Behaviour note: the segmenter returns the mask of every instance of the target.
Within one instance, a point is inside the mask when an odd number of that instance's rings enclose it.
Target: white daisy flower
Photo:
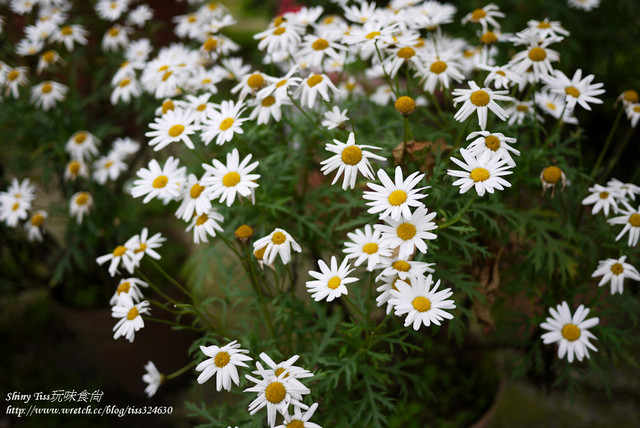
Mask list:
[[[206,118],[202,120],[202,132],[201,137],[206,146],[216,137],[216,145],[221,145],[226,142],[231,141],[234,135],[243,133],[242,124],[249,118],[241,118],[239,117],[246,108],[243,102],[234,103],[234,101],[223,101],[220,105],[220,110],[213,110]]]
[[[492,111],[504,122],[508,117],[504,109],[497,104],[495,100],[511,101],[507,90],[493,91],[488,88],[481,88],[473,81],[468,81],[470,89],[455,89],[451,92],[454,97],[454,106],[460,102],[464,102],[462,106],[456,113],[454,117],[457,121],[464,122],[472,113],[477,112],[479,123],[482,130],[485,130],[487,121],[488,110]]]
[[[233,203],[237,194],[244,197],[250,197],[253,189],[259,186],[256,181],[260,178],[260,174],[250,174],[258,166],[259,161],[249,164],[253,155],[248,155],[240,162],[239,154],[238,150],[234,148],[232,152],[227,154],[226,165],[215,159],[212,160],[213,166],[206,164],[201,164],[206,171],[202,181],[203,185],[211,187],[212,199],[219,198],[220,203],[226,203],[228,207]]]
[[[264,248],[262,259],[267,265],[272,265],[277,255],[280,255],[283,264],[288,264],[291,259],[291,251],[302,252],[300,245],[293,239],[289,233],[282,229],[276,228],[272,233],[254,242],[254,252],[263,248]]]
[[[573,110],[566,107],[565,97],[560,96],[556,94],[552,94],[548,92],[541,92],[534,94],[536,104],[545,112],[555,118],[569,124],[578,124],[578,120],[573,115]]]
[[[160,254],[154,250],[160,248],[166,240],[159,232],[150,237],[149,237],[147,228],[146,227],[142,229],[141,233],[135,235],[125,242],[125,246],[132,249],[134,253],[138,258],[140,260],[146,255],[156,260],[160,260],[161,258]]]
[[[198,96],[192,95],[187,95],[184,105],[189,114],[192,116],[194,124],[197,128],[201,124],[203,120],[215,110],[215,104],[209,101],[212,94],[210,93],[206,93]]]
[[[445,300],[453,295],[453,293],[450,288],[437,291],[440,284],[440,279],[434,285],[431,273],[428,277],[420,276],[412,279],[411,286],[402,280],[396,281],[397,290],[391,290],[392,297],[389,302],[394,308],[395,315],[399,316],[407,314],[404,325],[407,326],[412,325],[413,329],[418,331],[423,324],[428,327],[432,323],[436,325],[440,325],[443,319],[453,319],[453,315],[444,310],[456,308],[453,300]]]
[[[97,146],[100,142],[94,135],[87,131],[77,131],[66,141],[65,149],[72,159],[76,159],[83,161],[88,159],[93,156],[97,155],[99,152]]]
[[[197,365],[196,371],[202,372],[197,379],[198,383],[202,384],[215,375],[216,377],[216,391],[226,390],[230,392],[232,385],[232,381],[237,387],[239,383],[238,367],[249,367],[244,361],[252,361],[251,357],[247,355],[249,351],[241,348],[241,345],[235,340],[221,347],[213,345],[207,347],[200,346],[202,353],[209,357]]]
[[[363,26],[355,26],[351,28],[348,33],[343,35],[343,43],[348,46],[357,46],[359,55],[366,60],[376,53],[376,44],[378,49],[382,49],[394,43],[394,37],[393,33],[398,30],[399,23],[390,24],[378,21],[366,21]]]
[[[61,27],[51,35],[51,40],[59,43],[63,43],[68,51],[72,51],[75,43],[85,45],[88,43],[88,31],[84,27],[80,25],[75,24],[73,25],[66,25]]]
[[[567,178],[564,172],[558,166],[551,165],[543,169],[539,177],[543,188],[543,195],[547,189],[551,187],[552,191],[551,197],[553,197],[555,190],[555,186],[559,183],[563,184],[561,190],[564,190],[567,182]]]
[[[394,307],[390,301],[393,297],[391,290],[398,290],[397,285],[396,285],[398,281],[402,281],[411,286],[413,277],[413,281],[418,281],[412,276],[408,276],[402,280],[398,275],[394,276],[384,277],[380,278],[383,283],[375,289],[380,293],[376,298],[377,307],[380,307],[386,304],[386,313],[387,315],[391,313]]]
[[[623,293],[623,284],[626,277],[630,278],[636,281],[640,281],[640,274],[636,268],[630,264],[625,262],[627,256],[623,256],[618,259],[608,259],[599,261],[598,268],[593,272],[592,277],[603,276],[598,285],[601,286],[610,282],[611,286],[611,294]]]
[[[131,342],[133,342],[136,332],[144,327],[143,314],[147,315],[150,313],[149,302],[145,301],[135,304],[132,298],[128,293],[120,295],[116,304],[112,308],[112,317],[116,318],[120,318],[113,329],[114,333],[114,340],[122,336]]]
[[[304,40],[296,54],[306,62],[310,68],[317,68],[321,66],[325,58],[330,58],[337,61],[342,61],[341,52],[345,51],[346,47],[339,42],[340,34],[325,33],[320,37],[314,34],[309,34],[305,35]]]
[[[586,11],[590,11],[595,8],[599,7],[600,3],[600,0],[568,0],[568,5],[577,9],[581,9]]]
[[[354,190],[358,171],[366,178],[370,179],[374,178],[373,170],[368,159],[374,159],[384,161],[385,158],[374,154],[364,149],[380,150],[380,147],[365,145],[355,145],[355,134],[351,132],[346,143],[343,143],[336,139],[333,140],[334,144],[327,143],[324,149],[335,154],[335,155],[321,162],[322,167],[320,171],[327,175],[336,169],[338,170],[331,184],[335,184],[339,178],[344,172],[344,177],[342,187],[345,191],[348,186]]]
[[[293,365],[299,359],[299,355],[294,355],[287,360],[276,364],[275,361],[269,357],[266,353],[262,352],[259,357],[268,365],[269,369],[264,369],[260,362],[256,362],[258,370],[251,373],[256,374],[265,374],[277,377],[284,373],[284,377],[290,377],[297,379],[312,377],[315,375],[311,372],[301,367]]]
[[[255,96],[258,91],[274,81],[273,77],[269,76],[264,73],[258,71],[253,73],[249,73],[240,78],[240,82],[230,90],[233,95],[239,92],[238,97],[238,101],[242,101],[249,95]]]
[[[541,336],[544,344],[549,344],[559,342],[558,357],[562,359],[566,354],[569,363],[572,363],[575,355],[580,362],[585,357],[590,358],[589,349],[598,352],[593,344],[589,342],[589,339],[597,340],[596,337],[587,330],[599,324],[599,317],[591,318],[587,320],[586,318],[590,310],[580,305],[572,317],[570,309],[566,301],[554,308],[550,308],[551,317],[547,317],[546,321],[540,324],[542,329],[549,331]]]
[[[148,398],[153,397],[156,393],[159,387],[165,380],[165,375],[159,372],[155,365],[151,360],[145,366],[145,373],[142,377],[143,382],[147,384],[145,388],[145,392]]]
[[[150,20],[153,16],[153,10],[149,6],[145,4],[141,4],[134,9],[130,11],[127,17],[127,23],[141,28],[144,27],[145,23]]]
[[[249,120],[257,120],[257,125],[266,124],[270,121],[271,117],[277,122],[281,121],[282,115],[281,107],[284,105],[290,105],[291,101],[287,98],[279,99],[272,95],[268,95],[262,99],[258,97],[249,104],[254,107],[250,115]]]
[[[522,76],[514,72],[507,66],[491,66],[484,64],[479,67],[490,72],[484,80],[484,85],[487,86],[492,83],[496,89],[502,89],[500,88],[508,89],[516,85],[523,86],[525,82]]]
[[[114,305],[117,304],[118,298],[121,294],[129,294],[134,302],[138,303],[142,300],[144,296],[140,288],[141,287],[148,287],[147,283],[135,277],[125,278],[121,279],[114,294],[110,300],[110,305]]]
[[[118,138],[113,142],[112,151],[115,155],[122,158],[127,157],[134,154],[138,152],[140,148],[140,143],[128,137]]]
[[[353,232],[348,233],[347,236],[352,242],[345,242],[345,247],[343,252],[347,254],[346,258],[351,259],[355,258],[354,265],[359,266],[366,261],[367,263],[366,271],[373,271],[379,264],[381,257],[391,257],[392,253],[391,249],[382,242],[381,237],[381,231],[374,229],[369,225],[365,225],[364,232],[360,229],[357,229]]]
[[[127,12],[129,0],[98,0],[98,2],[95,6],[95,10],[100,18],[109,21],[117,21],[126,10]]]
[[[215,210],[215,208],[211,208],[209,211],[200,215],[195,215],[186,230],[188,232],[193,229],[194,244],[198,244],[201,242],[208,242],[207,236],[216,237],[216,230],[222,233],[223,229],[218,223],[224,221],[224,217]]]
[[[347,110],[341,111],[338,106],[334,106],[330,111],[325,112],[323,116],[324,118],[321,123],[322,126],[329,130],[337,128],[343,129],[346,125],[346,122],[350,120],[347,115]]]
[[[277,414],[287,414],[290,405],[304,409],[309,408],[302,403],[303,396],[310,393],[309,389],[296,379],[289,377],[284,373],[279,376],[268,375],[262,379],[258,379],[249,375],[245,375],[246,379],[255,383],[255,386],[245,389],[244,392],[256,392],[258,395],[256,399],[250,403],[248,408],[250,415],[254,414],[266,406],[267,408],[267,422],[270,427],[274,427]]]
[[[179,159],[170,156],[166,161],[162,168],[154,158],[150,161],[147,168],[142,168],[136,172],[139,179],[135,180],[131,189],[131,193],[134,198],[140,197],[144,195],[143,203],[147,203],[152,199],[156,197],[163,201],[164,204],[180,197],[180,193],[186,179],[186,167],[179,167]]]
[[[12,227],[16,227],[20,220],[25,220],[28,216],[28,209],[30,205],[21,200],[18,199],[11,201],[7,199],[2,199],[0,202],[0,221],[4,222],[7,226]]]
[[[409,219],[411,218],[411,207],[418,207],[422,205],[421,199],[428,195],[419,192],[430,187],[414,188],[425,176],[418,171],[411,174],[404,181],[401,167],[397,166],[395,172],[395,184],[383,169],[379,169],[377,175],[383,186],[371,182],[367,186],[374,191],[364,191],[363,198],[369,200],[366,204],[372,207],[368,209],[368,213],[381,213],[378,218],[383,219],[389,216],[394,220],[398,221],[403,216]]]
[[[640,206],[635,211],[631,206],[624,204],[627,206],[627,210],[621,209],[620,211],[623,215],[606,220],[610,224],[624,224],[624,227],[615,240],[618,241],[625,233],[629,232],[628,241],[628,246],[631,247],[636,246],[640,237]]]
[[[174,142],[182,141],[187,147],[193,150],[195,147],[189,135],[194,134],[198,128],[193,122],[194,116],[187,111],[180,109],[175,109],[169,111],[161,117],[155,119],[155,122],[148,126],[153,130],[145,133],[145,137],[153,137],[149,142],[150,146],[154,147],[154,151],[160,150]]]
[[[338,88],[333,84],[328,76],[324,74],[311,74],[297,89],[293,97],[299,97],[302,105],[305,105],[311,109],[315,104],[318,93],[326,101],[330,101],[329,90],[334,93],[338,91]]]
[[[489,31],[489,25],[498,30],[500,29],[500,25],[496,19],[497,18],[504,18],[505,14],[499,11],[499,7],[495,3],[491,3],[481,8],[478,8],[469,13],[462,18],[462,24],[464,25],[469,22],[481,24],[483,31]]]
[[[48,216],[47,212],[41,210],[33,212],[29,220],[25,224],[25,228],[27,232],[27,237],[30,242],[36,241],[41,242],[43,241],[43,237],[42,232],[44,223]]]
[[[110,101],[114,106],[121,100],[126,103],[130,102],[132,98],[136,98],[141,94],[142,90],[141,86],[138,80],[133,77],[124,77],[114,84],[113,85],[113,90],[110,97]]]
[[[589,196],[582,200],[582,205],[589,205],[594,204],[592,210],[592,214],[596,214],[602,210],[607,217],[609,214],[609,210],[612,209],[614,213],[618,213],[618,207],[617,198],[623,198],[622,194],[611,188],[595,184],[594,186],[589,188],[588,191],[592,193]]]
[[[71,198],[69,204],[69,212],[71,216],[75,216],[78,224],[81,224],[85,214],[88,214],[93,204],[93,199],[90,193],[85,191],[81,191],[74,194]]]
[[[36,107],[41,108],[45,111],[55,107],[56,103],[64,100],[67,92],[68,92],[68,87],[60,83],[52,81],[46,81],[32,87],[31,90],[31,101]]]
[[[11,69],[7,67],[5,85],[6,86],[5,93],[6,95],[11,94],[12,98],[18,99],[20,95],[19,90],[19,86],[26,86],[28,82],[27,74],[29,70],[25,67],[16,67]]]
[[[401,67],[406,64],[406,66],[421,71],[423,66],[422,59],[418,56],[414,47],[417,40],[417,36],[415,37],[410,37],[402,43],[396,44],[396,48],[390,51],[390,55],[385,58],[381,64],[382,67],[391,78],[395,78]]]
[[[386,278],[391,277],[393,278],[398,277],[403,280],[409,277],[421,276],[426,272],[433,273],[435,269],[431,268],[435,263],[430,263],[415,261],[405,260],[394,258],[381,257],[378,269],[382,269],[382,272],[376,277],[376,281]]]
[[[277,26],[271,27],[264,31],[254,35],[253,38],[260,41],[257,48],[262,51],[266,50],[267,54],[273,54],[277,52],[286,52],[297,49],[298,46],[301,40],[301,33],[304,33],[304,28],[292,22],[281,20]]]
[[[211,200],[214,198],[213,193],[214,188],[207,186],[193,174],[190,174],[182,191],[182,201],[180,206],[176,212],[176,216],[182,220],[189,221],[194,215],[194,214],[198,216],[207,212],[212,208]]]
[[[318,260],[318,264],[320,268],[320,272],[313,271],[309,271],[309,275],[316,279],[315,280],[307,281],[306,286],[313,299],[318,302],[322,300],[330,302],[344,294],[348,294],[347,284],[357,282],[359,278],[350,277],[346,276],[354,270],[349,263],[349,259],[346,257],[338,268],[336,256],[332,256],[330,262],[330,267],[323,260]]]
[[[640,186],[630,183],[624,183],[619,180],[615,178],[611,178],[607,183],[606,187],[614,190],[620,194],[621,198],[628,198],[635,201],[636,194],[640,194]]]
[[[93,177],[99,184],[104,185],[109,180],[114,181],[119,177],[121,173],[127,170],[127,166],[121,158],[115,154],[111,153],[109,155],[99,158],[93,165],[94,170],[93,173]]]
[[[298,428],[323,428],[319,425],[308,421],[313,415],[318,407],[318,403],[314,403],[314,404],[310,406],[308,410],[307,409],[303,415],[301,409],[297,407],[294,410],[294,415],[284,414],[284,419],[282,424],[275,427],[276,428],[289,428],[293,427]]]
[[[455,177],[459,177],[459,179],[453,182],[453,186],[460,186],[460,194],[464,193],[473,187],[479,196],[483,196],[485,192],[494,193],[495,189],[502,190],[506,187],[511,187],[511,184],[501,177],[512,173],[504,160],[498,157],[491,159],[489,154],[485,153],[480,157],[475,157],[467,149],[460,149],[464,162],[456,158],[451,158],[456,164],[464,169],[464,171],[456,170],[447,170],[448,175]]]
[[[427,245],[425,240],[432,240],[437,238],[437,235],[428,231],[437,229],[436,223],[432,221],[436,214],[435,212],[428,213],[428,209],[424,206],[419,206],[412,214],[411,219],[401,217],[399,221],[388,218],[383,219],[388,225],[378,224],[374,225],[375,230],[381,232],[381,243],[386,246],[392,249],[399,248],[398,258],[402,259],[406,259],[410,257],[416,248],[423,253],[427,253]]]
[[[112,252],[98,257],[96,261],[100,266],[107,262],[110,262],[108,269],[110,276],[114,276],[118,271],[118,267],[121,262],[129,273],[133,274],[136,268],[139,264],[139,259],[135,254],[132,248],[129,248],[123,245],[118,245]]]
[[[631,103],[626,106],[625,107],[625,112],[628,119],[631,123],[632,128],[635,128],[637,124],[640,119],[640,103]]]
[[[507,137],[500,133],[491,133],[487,131],[477,131],[468,135],[466,139],[468,141],[474,138],[477,138],[470,143],[467,149],[474,157],[479,157],[485,153],[489,154],[491,158],[497,157],[505,161],[506,165],[510,167],[515,167],[516,164],[511,155],[511,153],[518,156],[520,155],[520,151],[508,145],[517,142],[516,138]]]
[[[511,126],[515,124],[519,126],[527,119],[531,121],[535,121],[537,116],[537,121],[544,124],[544,118],[536,114],[535,107],[532,101],[524,101],[514,100],[513,104],[505,109],[505,111],[509,117],[508,121],[508,125]]]
[[[567,109],[573,109],[577,103],[586,110],[592,110],[588,103],[602,104],[602,100],[595,97],[604,93],[603,83],[599,83],[591,84],[594,78],[592,74],[582,78],[582,70],[578,69],[570,80],[561,70],[555,70],[555,75],[546,76],[544,79],[551,93],[559,94],[566,97]]]
[[[437,84],[440,83],[440,86],[448,89],[452,81],[459,82],[463,80],[464,76],[460,69],[461,65],[455,61],[455,57],[453,52],[445,51],[439,55],[428,58],[424,63],[422,67],[424,77],[420,80],[423,82],[423,88],[426,92],[435,93]]]
[[[539,37],[543,39],[548,37],[565,36],[569,36],[570,32],[563,27],[559,21],[550,21],[548,17],[541,21],[533,20],[529,20],[527,23],[528,27],[534,29],[538,33]]]
[[[284,77],[277,79],[272,83],[262,89],[258,92],[257,96],[260,100],[269,95],[274,96],[279,101],[286,99],[289,100],[289,89],[293,89],[297,88],[303,79],[299,77],[292,77],[298,70],[298,66],[293,66]]]
[[[547,48],[551,44],[559,41],[563,38],[555,37],[550,37],[541,41],[534,32],[532,36],[528,36],[518,38],[517,36],[510,40],[515,44],[524,44],[528,45],[526,49],[514,55],[508,65],[516,74],[523,75],[529,70],[532,73],[533,79],[536,82],[553,73],[553,67],[550,63],[559,61],[560,55],[554,50]]]
[[[106,52],[115,51],[126,48],[129,43],[128,33],[130,32],[130,29],[116,24],[107,30],[103,37],[101,44],[102,49]]]

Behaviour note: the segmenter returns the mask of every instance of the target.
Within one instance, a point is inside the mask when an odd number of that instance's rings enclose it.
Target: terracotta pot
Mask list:
[[[154,322],[145,321],[145,327],[136,333],[134,341],[130,342],[122,337],[116,340],[113,339],[113,328],[117,320],[111,317],[111,308],[93,309],[77,309],[64,304],[52,297],[52,307],[55,313],[77,337],[79,346],[85,349],[81,351],[89,357],[97,372],[108,384],[103,388],[119,389],[132,396],[144,396],[145,385],[141,377],[145,373],[144,366],[149,360],[153,361],[160,372],[169,374],[187,365],[191,360],[188,354],[189,347],[196,337],[193,332],[186,330],[172,330],[171,326]],[[161,310],[152,310],[153,316],[161,318]]]

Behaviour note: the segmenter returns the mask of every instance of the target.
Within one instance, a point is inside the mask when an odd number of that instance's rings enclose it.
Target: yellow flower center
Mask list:
[[[520,104],[516,106],[516,110],[520,112],[523,112],[528,111],[529,107],[526,105]]]
[[[404,96],[400,96],[394,104],[395,109],[401,114],[405,116],[412,114],[415,110],[415,102],[412,97]]]
[[[267,247],[266,246],[254,251],[254,253],[255,257],[259,260],[262,260]]]
[[[33,226],[37,227],[41,226],[44,222],[45,221],[45,217],[41,214],[34,214],[31,218],[30,222]]]
[[[541,61],[543,61],[547,56],[546,52],[543,48],[537,47],[533,47],[535,48],[530,49],[528,55],[529,59],[536,62]]]
[[[13,81],[17,79],[18,78],[20,74],[18,71],[14,70],[13,70],[8,73],[7,78],[9,81]]]
[[[251,237],[253,235],[254,231],[249,225],[243,224],[236,229],[235,234],[236,238],[241,239],[247,239]]]
[[[393,206],[398,206],[403,204],[407,199],[407,193],[402,190],[395,190],[389,195],[388,199],[389,203]]]
[[[285,398],[286,394],[286,390],[282,383],[278,382],[272,382],[266,387],[265,392],[265,396],[266,400],[274,404],[278,404]]]
[[[231,171],[224,175],[222,181],[223,185],[227,187],[233,187],[237,185],[241,180],[241,177],[239,173],[235,171]]]
[[[314,41],[311,48],[317,51],[323,50],[329,47],[329,43],[327,40],[320,38],[315,41]]]
[[[471,94],[470,99],[471,103],[475,105],[476,106],[481,107],[485,106],[489,103],[490,99],[489,95],[486,91],[482,90],[477,90]]]
[[[74,142],[77,144],[82,144],[87,138],[87,134],[83,132],[79,132],[81,133],[77,133],[74,138]]]
[[[105,163],[104,166],[105,169],[109,169],[113,164],[113,162],[111,161],[109,161]]]
[[[165,114],[169,111],[174,110],[175,108],[175,106],[172,100],[167,100],[162,103],[162,113]]]
[[[162,72],[168,70],[169,68],[169,66],[168,65],[164,65],[158,68],[158,72]]]
[[[379,249],[378,244],[374,243],[367,243],[362,247],[362,251],[367,254],[371,255],[376,253],[378,250]]]
[[[143,252],[147,249],[147,244],[145,243],[140,243],[140,244],[139,248],[135,249],[134,248],[134,253],[137,254]]]
[[[255,73],[250,76],[247,81],[247,84],[250,88],[255,89],[259,88],[263,86],[265,81],[263,76],[259,73]]]
[[[230,361],[230,355],[226,352],[222,351],[217,353],[214,359],[214,364],[219,368],[225,367]]]
[[[430,67],[430,71],[435,74],[440,74],[446,70],[448,66],[446,62],[438,60],[438,61],[433,62]]]
[[[272,34],[278,36],[283,34],[284,32],[285,34],[286,28],[284,27],[279,27],[274,30]]]
[[[234,123],[234,119],[232,118],[227,118],[223,120],[220,125],[219,128],[221,131],[225,131],[229,129]]]
[[[609,197],[609,193],[605,191],[599,193],[599,197],[602,199],[607,199]]]
[[[287,79],[282,79],[284,80],[279,81],[275,86],[278,88],[283,86],[287,83]]]
[[[274,20],[274,26],[277,27],[278,27],[283,24],[286,20],[285,18],[281,16],[277,16]]]
[[[637,91],[633,90],[625,90],[623,93],[623,99],[628,102],[631,103],[637,103],[640,99],[640,97]]]
[[[62,35],[67,36],[71,35],[73,32],[72,27],[70,26],[65,26],[60,29]]]
[[[478,21],[486,16],[486,12],[483,9],[479,8],[474,10],[473,10],[471,14],[471,21],[475,22],[479,22]]]
[[[269,107],[275,103],[275,97],[271,96],[267,96],[262,100],[261,105],[264,107]]]
[[[286,240],[286,235],[283,233],[279,231],[273,234],[271,239],[272,241],[275,245],[279,245],[283,244]]]
[[[302,421],[298,420],[293,420],[287,424],[286,427],[287,428],[304,428],[304,424]]]
[[[127,248],[125,246],[119,245],[121,246],[117,246],[113,251],[113,256],[116,257],[120,257],[125,253]]]
[[[313,75],[307,79],[307,83],[309,87],[313,87],[322,82],[323,78],[323,76],[319,75]]]
[[[544,181],[548,183],[553,184],[557,183],[561,178],[562,174],[562,170],[559,168],[555,166],[548,166],[550,167],[546,167],[543,171],[543,177]]]
[[[20,206],[20,204],[16,202],[16,204],[15,202],[12,206],[12,210],[14,211],[18,210],[18,209]]]
[[[551,25],[547,22],[541,22],[536,26],[540,29],[546,29],[551,28]]]
[[[139,316],[139,312],[137,308],[137,307],[133,306],[128,312],[127,317],[128,320],[133,320]]]
[[[634,227],[640,227],[640,214],[635,214],[635,213],[631,215],[629,219],[629,223]]]
[[[120,31],[118,28],[114,27],[112,27],[109,31],[108,33],[110,37],[115,37],[119,35]]]
[[[172,71],[169,71],[165,72],[162,78],[162,81],[165,81],[169,79],[173,73]]]
[[[122,293],[128,293],[131,287],[130,286],[130,282],[126,281],[119,284],[119,286],[117,288],[117,293],[118,295]]]
[[[640,113],[640,106],[634,106],[633,109],[634,112],[636,113]]]
[[[499,138],[493,135],[488,135],[490,136],[485,137],[485,143],[486,147],[495,152],[496,151],[500,148],[500,142]]]
[[[207,105],[205,104],[200,104],[196,109],[197,111],[202,112],[206,110]]]
[[[580,91],[576,88],[572,86],[570,86],[565,89],[565,93],[570,96],[577,98],[580,96]]]
[[[417,296],[419,297],[414,298],[412,302],[413,307],[419,312],[424,312],[429,311],[431,307],[431,303],[429,299],[428,298],[421,296]]]
[[[42,56],[43,61],[47,63],[50,63],[54,61],[55,59],[55,53],[52,51],[46,51]]]
[[[49,83],[45,83],[42,87],[41,89],[42,93],[47,94],[51,92],[53,88],[51,84]]]
[[[549,102],[548,101],[545,105],[551,110],[555,111],[557,107],[556,106],[555,104]]]
[[[77,205],[82,205],[86,204],[89,200],[89,197],[87,193],[81,193],[81,194],[77,196],[75,201]]]
[[[416,229],[414,225],[410,223],[403,223],[397,227],[397,236],[401,239],[406,241],[412,239],[416,234]]]
[[[580,337],[581,333],[579,328],[575,325],[569,323],[564,326],[561,331],[562,336],[567,340],[572,342],[576,340]]]
[[[403,47],[398,50],[397,55],[398,57],[406,60],[414,56],[415,55],[415,51],[413,48],[409,47]]]
[[[131,80],[127,78],[124,78],[120,81],[119,86],[120,87],[122,88],[128,86],[131,82]]]
[[[197,21],[197,18],[193,15],[189,15],[187,18],[188,22],[193,23]]]
[[[623,267],[621,263],[616,263],[611,266],[611,270],[613,274],[618,275],[619,275],[624,271]]]
[[[345,147],[341,154],[341,158],[344,163],[348,165],[357,165],[361,160],[363,156],[362,151],[359,147],[353,145]]]
[[[201,84],[206,85],[211,83],[212,81],[211,79],[207,78],[206,78],[201,81]]]
[[[153,180],[152,185],[155,188],[163,188],[167,185],[168,181],[168,177],[164,175],[160,175]]]
[[[404,272],[408,272],[411,268],[410,264],[406,261],[402,260],[396,260],[392,265],[393,268],[398,271]]]
[[[274,373],[275,373],[276,377],[278,377],[284,372],[285,372],[285,369],[281,367],[280,367],[276,369]],[[282,377],[285,378],[289,377],[289,374],[287,373],[284,373],[286,374]]]
[[[190,192],[190,196],[193,200],[194,199],[198,198],[205,189],[205,186],[201,186],[198,182],[191,187]]]
[[[199,226],[200,226],[205,223],[208,219],[209,218],[207,214],[206,213],[197,217],[196,221],[196,225]]]
[[[180,124],[176,124],[171,127],[168,132],[169,135],[174,138],[180,135],[181,135],[185,128],[184,126]]]
[[[498,39],[494,32],[489,31],[485,33],[480,37],[481,44],[482,43],[486,45],[490,45],[495,43],[499,40]]]
[[[481,182],[487,180],[490,176],[489,171],[484,168],[479,167],[472,170],[470,174],[470,178],[475,182]]]
[[[335,289],[339,287],[341,283],[341,281],[340,277],[336,276],[330,278],[327,285],[328,287],[329,288],[334,290]]]
[[[378,31],[374,31],[369,33],[364,37],[370,40],[374,39],[376,36],[380,36],[382,34]]]
[[[210,38],[206,40],[203,45],[203,49],[206,51],[213,51],[217,46],[218,42],[217,40],[213,38]]]

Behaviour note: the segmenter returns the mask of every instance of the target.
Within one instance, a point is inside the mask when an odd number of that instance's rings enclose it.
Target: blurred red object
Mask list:
[[[278,10],[277,15],[283,15],[284,13],[291,12],[295,12],[299,11],[302,7],[295,2],[295,0],[279,0],[278,5]]]

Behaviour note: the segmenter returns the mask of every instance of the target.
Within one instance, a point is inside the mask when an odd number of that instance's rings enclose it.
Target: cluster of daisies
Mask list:
[[[26,232],[29,241],[42,241],[44,224],[48,217],[48,213],[43,210],[33,210],[33,203],[36,197],[36,188],[28,178],[21,181],[14,178],[8,188],[0,193],[0,221],[8,227],[15,228],[22,224]]]
[[[135,337],[135,333],[144,327],[144,322],[142,315],[150,315],[150,304],[149,300],[143,300],[144,296],[141,289],[150,285],[137,277],[124,277],[120,280],[110,301],[112,308],[112,317],[119,319],[113,329],[115,338],[124,337],[132,343]],[[162,246],[165,239],[160,233],[150,236],[147,228],[144,228],[141,233],[133,236],[121,245],[116,246],[112,252],[99,257],[95,260],[100,266],[109,262],[108,269],[110,276],[121,276],[121,269],[126,270],[129,275],[134,274],[145,255],[156,260],[162,259],[156,249]]]

